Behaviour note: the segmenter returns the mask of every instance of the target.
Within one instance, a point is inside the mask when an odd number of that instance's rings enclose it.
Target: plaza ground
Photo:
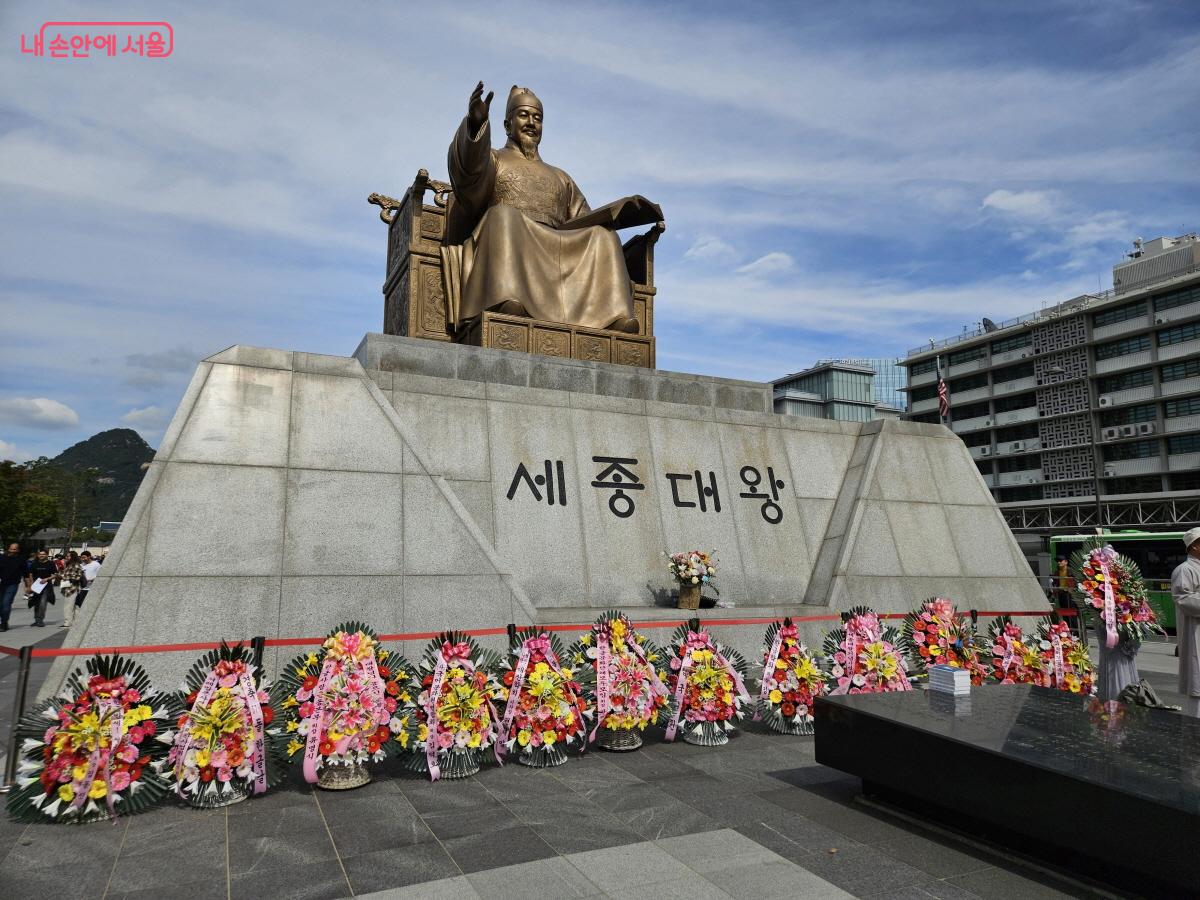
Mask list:
[[[0,819],[0,894],[14,900],[28,897],[145,898],[176,894],[194,900],[221,898],[455,897],[709,897],[1021,898],[1105,896],[1103,888],[1006,851],[952,836],[953,822],[938,828],[861,799],[859,780],[815,763],[813,737],[781,737],[751,723],[723,749],[664,743],[652,732],[642,750],[620,755],[594,750],[551,771],[490,764],[471,780],[430,783],[389,760],[366,788],[344,793],[315,791],[296,775],[268,795],[221,810],[203,811],[167,806],[109,823],[80,826],[24,825]],[[1172,703],[1175,665],[1171,644],[1147,644],[1138,658],[1144,675]],[[45,647],[61,641],[57,611],[48,616],[54,627],[31,629],[21,608],[5,643],[16,646],[40,637]],[[0,699],[7,729],[16,660],[0,658]],[[47,661],[36,661],[31,694],[48,670]]]

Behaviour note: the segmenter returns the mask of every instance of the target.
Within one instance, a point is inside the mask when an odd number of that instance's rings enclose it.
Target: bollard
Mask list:
[[[19,749],[18,744],[18,723],[24,712],[32,658],[33,646],[24,646],[20,648],[18,674],[15,689],[13,710],[2,784],[0,788],[0,793],[8,793],[15,784]]]

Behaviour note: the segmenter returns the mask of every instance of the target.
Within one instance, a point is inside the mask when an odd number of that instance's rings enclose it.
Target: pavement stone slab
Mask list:
[[[229,887],[231,900],[261,900],[268,897],[285,897],[289,900],[331,900],[349,895],[352,890],[341,865],[334,859],[313,862],[301,862],[277,868],[262,868],[230,876]]]
[[[461,875],[462,871],[447,852],[439,843],[431,842],[406,846],[402,848],[391,848],[349,855],[342,858],[342,865],[355,893],[360,894]]]

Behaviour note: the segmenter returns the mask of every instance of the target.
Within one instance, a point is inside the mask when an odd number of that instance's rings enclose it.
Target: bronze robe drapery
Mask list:
[[[468,222],[477,222],[462,244],[441,248],[449,317],[454,327],[508,300],[518,301],[534,319],[599,328],[633,316],[631,285],[619,239],[613,230],[597,226],[560,231],[561,225],[591,210],[575,183],[564,171],[540,161],[527,159],[511,142],[499,151],[491,149],[490,124],[485,124],[473,138],[465,118],[449,149],[448,166],[456,203]]]

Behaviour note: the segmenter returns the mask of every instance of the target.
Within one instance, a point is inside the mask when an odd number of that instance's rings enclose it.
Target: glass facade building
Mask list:
[[[843,363],[872,369],[875,374],[873,382],[874,397],[877,404],[894,407],[902,412],[907,410],[907,371],[904,366],[904,358],[893,357],[891,358],[846,358],[819,360],[818,365],[829,363]]]
[[[874,386],[875,370],[868,366],[838,361],[821,363],[810,369],[774,381],[774,408],[776,413],[857,422],[865,422],[887,415],[888,409],[879,409]],[[895,415],[899,410],[891,410]]]

